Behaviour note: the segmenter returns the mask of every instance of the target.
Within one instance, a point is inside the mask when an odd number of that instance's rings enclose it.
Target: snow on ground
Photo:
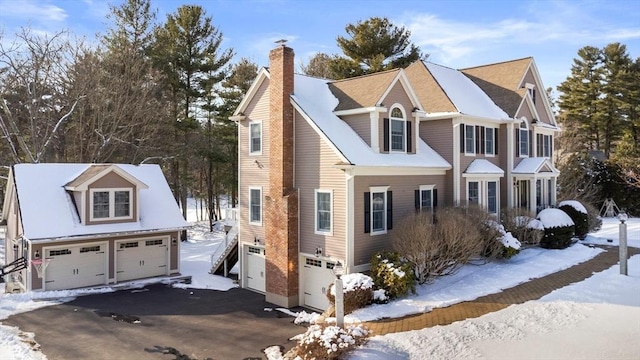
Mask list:
[[[449,305],[499,291],[522,282],[566,268],[595,256],[600,251],[580,244],[564,250],[526,249],[508,261],[492,263],[480,266],[469,265],[464,267],[455,275],[439,279],[433,284],[419,288],[418,295],[395,301],[389,304],[372,306],[347,317],[347,321],[378,319],[382,317],[396,317]],[[175,286],[208,289],[226,290],[237,286],[231,280],[209,274],[211,255],[224,240],[224,232],[219,229],[209,233],[206,222],[194,223],[194,211],[191,206],[187,218],[194,226],[189,232],[189,240],[181,244],[181,274],[192,276],[192,284]],[[43,292],[35,292],[28,294],[4,294],[4,287],[0,285],[0,321],[10,315],[60,303],[90,293],[114,291],[114,287],[108,286],[92,289]],[[519,317],[535,323],[523,327],[530,328],[550,326],[563,318],[571,318],[577,314],[589,315],[592,308],[605,307],[613,318],[620,311],[610,305],[589,305],[561,302],[562,305],[546,305],[545,309],[521,310],[526,314]],[[0,359],[6,360],[19,359],[47,359],[41,353],[31,350],[28,339],[34,334],[25,334],[16,328],[0,325]],[[604,218],[602,230],[589,235],[584,242],[613,245],[617,245],[618,220]],[[640,247],[640,219],[633,218],[628,221],[629,246]],[[412,358],[405,350],[395,350],[382,339],[375,338],[370,351],[375,352],[376,343],[390,351],[384,358],[388,359],[397,353],[400,359]],[[640,266],[635,259],[629,264],[630,278],[637,278],[636,273]],[[142,287],[156,279],[130,282],[128,287]],[[481,333],[500,330],[499,325],[487,325]],[[0,240],[0,261],[4,261],[4,245]],[[602,290],[594,285],[593,292],[613,293],[611,289]],[[577,299],[587,290],[575,290]],[[408,342],[414,336],[403,333]],[[610,285],[615,288],[615,281],[607,280]],[[634,283],[631,288],[639,289],[639,284]],[[442,339],[431,340],[427,343],[436,343]],[[629,310],[629,316],[635,316],[633,310]],[[613,238],[612,244],[606,241]],[[578,323],[574,318],[571,323]],[[555,315],[549,316],[549,311]],[[590,298],[596,297],[591,293]],[[527,304],[521,306],[535,306]]]

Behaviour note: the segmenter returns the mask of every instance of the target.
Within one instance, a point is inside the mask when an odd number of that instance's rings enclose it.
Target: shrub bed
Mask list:
[[[379,289],[384,289],[386,297],[391,300],[396,298],[405,296],[410,292],[415,293],[416,281],[411,264],[402,259],[398,252],[388,251],[382,251],[373,255],[370,263],[371,267],[371,274],[375,287]]]
[[[578,238],[583,239],[585,238],[589,231],[589,227],[588,214],[587,210],[579,201],[573,200],[568,200],[560,202],[559,209],[565,212],[571,218],[574,223],[575,229],[574,227],[575,234]]]
[[[289,359],[301,359],[305,360],[318,359],[337,359],[348,352],[364,344],[367,340],[370,332],[361,326],[349,326],[343,329],[336,326],[318,325],[311,325],[304,334],[299,335],[294,338],[297,342],[296,346],[289,351],[284,358]]]

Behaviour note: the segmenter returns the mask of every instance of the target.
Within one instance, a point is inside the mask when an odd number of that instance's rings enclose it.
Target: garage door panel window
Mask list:
[[[69,255],[71,254],[71,250],[69,249],[61,249],[57,250],[49,250],[49,256],[54,256]]]
[[[90,220],[93,221],[120,220],[133,219],[132,194],[132,189],[92,189],[90,198],[91,202],[91,213]]]
[[[162,239],[158,239],[156,240],[147,240],[145,243],[146,246],[152,246],[159,245],[163,245],[163,241]]]
[[[80,248],[80,253],[97,252],[99,252],[101,248],[98,244],[97,246],[84,247]]]
[[[139,243],[136,241],[134,242],[132,242],[120,243],[119,246],[120,249],[130,248],[139,247]]]

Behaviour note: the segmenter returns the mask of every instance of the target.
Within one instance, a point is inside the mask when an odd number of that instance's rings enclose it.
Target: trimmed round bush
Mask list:
[[[541,221],[544,227],[544,234],[540,244],[541,247],[551,249],[564,249],[571,245],[574,234],[574,223],[570,216],[560,209],[549,208],[543,210],[537,215],[537,219]]]
[[[574,227],[575,235],[582,240],[585,238],[588,233],[589,229],[589,222],[587,209],[578,201],[574,200],[569,200],[560,202],[559,209],[565,212],[571,218],[574,223],[575,229]]]
[[[416,281],[413,270],[410,264],[402,259],[398,252],[388,251],[382,251],[373,255],[370,263],[371,267],[371,274],[375,287],[379,289],[384,289],[385,293],[389,300],[405,296],[410,292],[415,293]]]
[[[373,281],[371,277],[360,273],[342,275],[344,297],[344,313],[345,315],[371,304],[373,300]],[[326,295],[332,305],[333,311],[330,316],[335,314],[335,283],[331,283],[327,292]]]

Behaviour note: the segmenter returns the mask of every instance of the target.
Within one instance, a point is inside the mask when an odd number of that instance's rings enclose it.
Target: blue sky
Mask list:
[[[546,86],[556,86],[569,75],[572,62],[579,48],[588,45],[600,47],[612,42],[620,42],[626,45],[632,57],[640,57],[640,0],[565,1],[543,0],[538,1],[410,0],[326,0],[322,1],[310,0],[152,0],[152,7],[158,9],[158,19],[162,20],[182,4],[201,4],[225,38],[223,47],[232,47],[237,53],[235,60],[245,57],[262,66],[266,66],[268,51],[275,46],[274,41],[284,38],[295,51],[298,63],[307,61],[315,52],[340,53],[335,40],[338,35],[345,35],[345,25],[374,16],[387,17],[395,24],[404,26],[412,31],[411,40],[430,56],[429,60],[449,67],[460,68],[533,56]],[[35,31],[52,33],[65,28],[94,42],[94,34],[106,31],[108,4],[120,4],[124,0],[0,0],[0,31],[4,31],[5,41],[22,26],[29,26]]]

